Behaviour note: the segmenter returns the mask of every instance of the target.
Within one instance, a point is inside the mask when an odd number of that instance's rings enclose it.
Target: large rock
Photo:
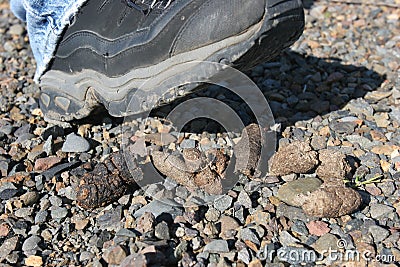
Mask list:
[[[278,191],[278,198],[282,201],[290,205],[300,207],[304,203],[306,195],[318,189],[322,185],[322,181],[316,178],[302,178],[297,180],[291,181],[281,186]]]

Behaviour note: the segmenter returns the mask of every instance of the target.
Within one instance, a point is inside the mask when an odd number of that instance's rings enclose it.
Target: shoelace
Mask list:
[[[152,10],[157,9],[165,9],[175,0],[126,0],[126,2],[128,6],[137,10],[141,12],[146,15],[148,15]]]

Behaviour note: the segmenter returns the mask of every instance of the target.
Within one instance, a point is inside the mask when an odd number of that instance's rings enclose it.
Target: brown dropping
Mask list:
[[[270,169],[269,168],[270,175],[282,176],[294,173],[299,174],[304,173],[308,173],[314,169],[318,165],[317,153],[314,151],[312,149],[308,142],[294,141],[294,142],[285,146],[280,148],[278,152],[271,158],[269,163]]]
[[[176,155],[172,155],[168,153],[159,151],[154,151],[152,154],[152,160],[155,167],[164,175],[174,180],[179,184],[193,188],[195,186],[193,182],[194,173],[190,173],[186,171],[187,167],[186,166],[185,161]]]
[[[342,186],[329,186],[317,190],[311,193],[307,198],[304,203],[302,207],[306,214],[317,217],[326,218],[332,218],[339,217],[345,215],[350,214],[359,208],[362,202],[360,194],[356,191],[350,188]]]
[[[106,205],[122,196],[130,185],[132,185],[136,179],[141,181],[143,174],[139,168],[132,169],[132,172],[129,172],[124,158],[121,153],[117,153],[110,154],[110,157],[103,162],[97,164],[91,172],[85,173],[79,182],[77,190],[77,197],[78,205],[84,208],[94,208]],[[136,177],[132,177],[133,174]]]
[[[242,137],[240,141],[234,147],[234,152],[236,159],[235,172],[240,172],[248,176],[252,176],[257,169],[259,160],[261,155],[262,145],[261,134],[261,130],[259,125],[253,123],[247,126],[242,132]]]
[[[346,156],[342,152],[329,149],[319,150],[319,158],[321,165],[317,168],[316,172],[317,176],[321,179],[326,183],[336,183],[341,184],[343,183],[343,179],[347,177],[350,173],[352,169],[348,162],[346,160]]]
[[[152,153],[152,158],[154,166],[164,175],[169,177],[178,183],[191,189],[201,189],[210,194],[222,194],[222,185],[220,176],[213,170],[208,165],[198,171],[193,171],[191,164],[196,161],[199,155],[197,152],[193,151],[189,152],[189,151],[184,152],[184,157],[183,159],[176,155],[172,155],[165,152],[156,151]],[[201,164],[197,166],[203,165]]]

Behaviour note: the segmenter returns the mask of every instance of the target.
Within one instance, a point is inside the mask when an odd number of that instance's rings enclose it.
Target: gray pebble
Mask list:
[[[67,136],[65,141],[62,147],[62,151],[65,152],[73,152],[77,153],[86,152],[90,150],[90,145],[88,141],[84,138],[75,134],[76,133],[72,133]]]
[[[119,206],[113,209],[109,210],[108,210],[102,215],[97,218],[97,224],[100,229],[115,230],[120,228],[121,226],[122,207],[120,206]]]
[[[40,237],[36,235],[32,235],[25,240],[22,246],[22,249],[26,255],[32,255],[36,251],[40,249],[39,244],[41,242],[41,238]]]
[[[19,237],[17,236],[15,236],[8,239],[4,240],[0,246],[0,261],[1,261],[8,256],[11,252],[15,250],[17,246],[19,241]]]
[[[370,206],[370,213],[372,218],[377,219],[387,215],[393,212],[394,212],[394,208],[383,204],[373,203]]]
[[[174,218],[179,215],[183,215],[182,209],[178,207],[172,206],[163,202],[161,202],[157,200],[153,200],[153,201],[146,205],[141,208],[134,213],[134,217],[137,218],[141,216],[146,212],[150,212],[151,213],[156,217],[157,217],[163,213],[172,214],[170,215]]]
[[[180,145],[180,146],[182,149],[186,149],[195,148],[196,146],[196,141],[191,139],[184,139]]]
[[[279,236],[280,243],[284,246],[293,246],[300,242],[297,238],[293,237],[288,231],[285,230],[281,232]]]
[[[250,208],[252,207],[252,203],[251,199],[248,194],[244,191],[240,191],[237,201],[237,203],[238,203],[244,207],[246,208]]]
[[[165,221],[161,221],[163,222],[158,223],[155,228],[155,235],[158,239],[165,240],[169,240],[170,238],[169,229],[168,225]]]
[[[220,253],[229,252],[228,242],[225,240],[214,240],[209,243],[204,247],[203,252],[216,253]]]
[[[49,199],[50,202],[52,206],[60,207],[62,204],[62,199],[60,197],[56,196],[51,196]]]
[[[4,200],[8,200],[15,196],[18,192],[18,190],[16,189],[5,189],[0,192],[0,199]]]
[[[246,264],[249,264],[251,260],[251,257],[248,250],[245,248],[244,248],[239,251],[237,256],[239,260],[240,260]]]
[[[294,223],[291,228],[292,232],[298,233],[299,234],[303,236],[307,236],[309,233],[308,229],[303,221],[298,220],[294,220]]]
[[[62,208],[56,208],[52,210],[51,211],[51,216],[52,218],[57,220],[65,218],[68,214],[68,210],[66,208],[60,207]]]
[[[381,242],[387,238],[390,234],[391,233],[387,230],[381,227],[376,225],[373,225],[369,227],[369,231],[371,234],[373,238],[375,243],[377,244]]]
[[[47,217],[48,213],[46,210],[41,210],[36,213],[34,221],[35,221],[35,224],[38,224],[46,222]]]
[[[249,241],[257,245],[260,245],[260,243],[259,239],[253,230],[249,228],[243,228],[240,232],[240,234],[241,240],[245,241]]]
[[[227,209],[231,207],[232,202],[233,198],[227,195],[224,195],[214,201],[214,206],[217,210],[221,211],[225,211]]]
[[[14,213],[16,217],[21,218],[25,218],[31,215],[33,210],[30,206],[29,208],[23,208],[17,209]]]
[[[19,24],[14,24],[16,25],[12,25],[8,30],[8,33],[12,35],[20,35],[24,32],[24,28],[23,26]]]
[[[51,135],[50,135],[45,142],[43,146],[43,150],[48,156],[53,155],[53,140]]]

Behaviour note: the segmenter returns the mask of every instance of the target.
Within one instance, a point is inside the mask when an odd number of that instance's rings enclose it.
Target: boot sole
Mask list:
[[[164,90],[156,90],[167,81],[171,84],[178,84],[189,83],[211,77],[216,74],[224,67],[220,64],[209,64],[205,66],[199,62],[204,61],[222,63],[243,70],[248,69],[260,63],[270,60],[278,55],[285,49],[294,43],[302,34],[304,27],[304,13],[301,0],[272,0],[267,3],[264,18],[259,22],[240,34],[206,46],[184,53],[177,55],[150,67],[135,69],[120,77],[111,78],[92,70],[84,70],[78,73],[68,74],[62,71],[50,70],[43,75],[40,82],[41,90],[40,105],[46,119],[50,121],[70,121],[88,116],[92,110],[102,103],[112,116],[120,117],[147,111],[152,108],[154,104],[158,106],[167,103],[192,92],[198,86],[192,83],[184,87],[172,88],[168,93],[168,97],[163,97]],[[157,103],[152,103],[153,99],[157,99]],[[132,103],[137,103],[132,110]],[[265,51],[270,51],[266,55]]]

